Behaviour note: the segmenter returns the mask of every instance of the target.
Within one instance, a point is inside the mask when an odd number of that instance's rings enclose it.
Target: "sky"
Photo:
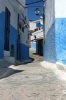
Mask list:
[[[40,3],[35,3],[27,6],[28,19],[31,20],[36,20],[40,19],[40,16],[35,15],[35,9],[38,8],[39,8],[40,12],[41,15],[42,13],[42,11],[43,7],[42,9],[43,3],[44,2],[38,2]],[[38,1],[40,0],[26,0],[26,1],[27,4]]]

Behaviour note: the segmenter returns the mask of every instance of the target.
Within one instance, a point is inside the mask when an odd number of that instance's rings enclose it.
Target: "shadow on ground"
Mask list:
[[[35,59],[31,57],[30,56],[28,61],[17,61],[15,62],[15,66],[21,65],[25,65],[33,62]]]
[[[33,55],[44,56],[41,54],[33,53]]]
[[[36,62],[44,61],[43,60],[43,56],[41,54],[37,54],[35,50],[30,49],[30,51],[29,55],[33,60],[31,61]]]
[[[25,71],[23,70],[18,70],[11,68],[8,67],[12,66],[13,66],[13,65],[5,61],[0,61],[0,79],[1,79],[11,76],[11,75],[19,73]],[[15,66],[14,65],[14,67],[15,67]]]

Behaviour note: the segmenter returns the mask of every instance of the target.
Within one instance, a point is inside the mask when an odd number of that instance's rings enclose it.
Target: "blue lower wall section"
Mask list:
[[[5,13],[3,12],[1,13],[0,14],[0,59],[3,59],[4,55],[4,38],[5,26]]]
[[[56,18],[55,23],[55,31],[56,43],[55,42],[56,46],[55,44],[56,50],[56,61],[66,64],[66,18]]]
[[[50,62],[60,62],[64,64],[66,64],[66,18],[56,18],[54,23],[49,30],[45,39],[44,48],[44,60]]]
[[[4,36],[5,32],[4,34],[5,30],[5,12],[1,12],[3,13],[0,13],[0,59],[3,59],[4,57],[4,38],[5,40]],[[17,38],[18,30],[16,29],[11,25],[10,26],[10,32],[9,45],[9,51],[11,51],[11,45],[14,45],[14,56],[16,60],[17,58],[17,40],[18,36]],[[28,60],[29,58],[29,48],[27,46],[23,44],[19,44],[20,46],[20,50],[21,60]]]
[[[5,12],[1,12],[3,13],[0,13],[0,59],[3,59],[4,55],[4,41],[5,37],[4,39],[5,29]],[[11,52],[11,45],[14,45],[15,54],[14,55],[16,59],[17,55],[17,31],[11,24],[10,27],[10,34],[9,45],[9,49]]]
[[[49,30],[46,36],[44,46],[44,51],[43,49],[44,53],[43,56],[44,54],[43,58],[44,56],[44,61],[53,62],[53,64],[56,60],[55,53],[55,21]]]
[[[31,42],[31,49],[36,50],[36,42]]]
[[[29,47],[21,43],[20,42],[21,54],[21,58],[20,56],[22,62],[23,59],[24,60],[28,60],[29,58]]]
[[[11,50],[11,45],[14,45],[14,55],[15,59],[19,59],[17,57],[18,52],[17,54],[17,48],[18,46],[20,50],[19,49],[20,59],[19,60],[23,61],[24,60],[28,60],[29,58],[29,47],[21,43],[20,44],[19,43],[17,47],[17,39],[18,37],[17,38],[18,30],[16,30],[11,24],[10,27],[10,52]]]
[[[17,36],[18,30],[16,29],[11,25],[10,26],[10,44],[9,47],[11,52],[11,45],[14,45],[14,56],[16,60],[17,58]]]

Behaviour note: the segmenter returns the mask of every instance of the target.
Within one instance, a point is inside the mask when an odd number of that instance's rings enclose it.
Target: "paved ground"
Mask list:
[[[16,66],[12,65],[9,63],[1,61],[0,64],[0,100],[66,100],[66,68],[65,68],[66,66],[58,65],[53,64],[45,62],[41,62],[41,63],[37,61],[37,62],[30,63],[22,65]]]
[[[37,55],[35,50],[30,49],[30,57],[34,59],[33,63],[34,62],[44,61],[43,60],[43,56]]]

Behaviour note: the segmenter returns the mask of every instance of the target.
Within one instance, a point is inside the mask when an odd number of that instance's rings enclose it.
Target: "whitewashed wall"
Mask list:
[[[27,46],[28,46],[28,39],[29,27],[29,22],[27,16],[27,10],[26,8],[24,13],[23,14],[25,18],[26,16],[26,20],[24,19],[26,23],[25,24],[26,26],[27,24],[27,28],[25,27],[24,26],[24,24],[25,23],[21,23],[22,27],[23,27],[24,27],[24,33],[23,31],[21,31],[20,42],[21,43]],[[23,19],[23,18],[24,17],[20,18]]]
[[[9,0],[4,0],[0,1],[1,4],[0,7],[1,5],[0,12],[4,11],[5,13],[5,6],[8,8],[11,13],[10,21],[11,25],[17,29],[17,27],[18,15],[16,11],[15,12],[15,8],[14,10],[12,6],[8,1]]]
[[[55,7],[55,0],[46,0],[45,9],[45,37],[44,48],[43,53],[44,51],[44,57],[43,57],[45,61],[53,62],[53,64],[56,60],[55,55],[55,9],[54,11]]]
[[[36,24],[39,23],[43,25],[43,20],[41,19],[39,20],[33,21],[29,21],[30,30],[33,30],[37,28]]]
[[[35,38],[34,36],[36,36],[36,38],[37,39],[42,37],[43,39],[43,29],[42,29],[38,31],[37,31],[33,33],[32,32],[31,40],[34,40]]]
[[[26,0],[18,0],[20,3],[25,4]]]
[[[36,23],[32,22],[29,21],[30,30],[34,30],[36,27]]]
[[[60,0],[55,0],[55,18],[66,18],[66,0],[62,0],[58,1]]]
[[[20,43],[24,44],[24,45],[28,46],[28,32],[29,34],[28,29],[27,27],[25,30],[24,28],[24,32],[21,32]]]
[[[45,37],[47,33],[53,23],[55,19],[55,12],[54,7],[55,9],[54,5],[55,7],[54,3],[54,0],[46,0],[45,11]],[[59,1],[60,0],[58,0],[58,1]]]

